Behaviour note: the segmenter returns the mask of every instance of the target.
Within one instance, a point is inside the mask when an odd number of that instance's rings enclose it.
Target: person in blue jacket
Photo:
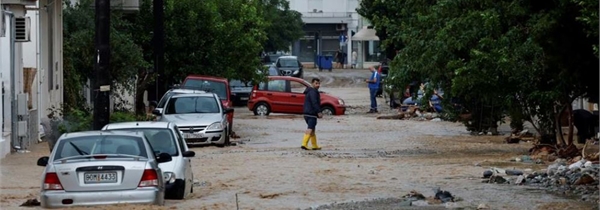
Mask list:
[[[381,80],[381,78],[379,72],[372,66],[368,68],[372,73],[370,79],[364,80],[368,83],[368,87],[370,92],[370,97],[371,105],[370,109],[368,113],[378,113],[377,106],[376,96],[378,91]]]
[[[303,109],[304,118],[308,126],[303,138],[302,144],[301,148],[305,150],[309,150],[307,146],[310,139],[312,150],[318,150],[322,149],[317,145],[317,138],[315,132],[318,118],[322,118],[323,114],[322,116],[320,105],[320,93],[318,90],[320,86],[320,80],[317,78],[313,78],[311,82],[312,86],[307,88],[304,92],[305,98]]]
[[[430,107],[434,109],[435,112],[440,113],[443,111],[441,102],[442,102],[443,97],[437,92],[439,91],[434,90],[432,97],[430,99],[429,103]]]

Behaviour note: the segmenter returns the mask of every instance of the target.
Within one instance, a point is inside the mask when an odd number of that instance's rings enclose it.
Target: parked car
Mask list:
[[[220,77],[216,77],[199,75],[190,75],[183,81],[182,86],[188,88],[198,88],[202,90],[205,90],[216,93],[220,99],[223,105],[227,109],[233,107],[231,91],[229,87],[229,83],[228,79]],[[229,125],[228,124],[229,131],[228,129],[229,135],[233,128],[233,124],[234,112],[229,112],[227,116]]]
[[[183,199],[193,192],[193,173],[190,158],[195,156],[195,152],[188,149],[186,142],[177,126],[173,123],[167,122],[157,122],[142,121],[136,122],[111,123],[103,127],[102,130],[117,130],[144,132],[148,139],[151,146],[156,154],[167,153],[171,155],[172,161],[167,163],[159,164],[159,166],[163,172],[166,188],[166,198],[171,199]]]
[[[59,138],[50,156],[40,157],[36,165],[45,167],[42,177],[41,190],[41,206],[45,208],[62,208],[76,206],[85,206],[130,203],[135,204],[148,204],[163,205],[165,194],[164,180],[161,176],[162,171],[158,164],[172,161],[171,155],[165,153],[155,154],[145,134],[141,132],[111,131],[89,131],[85,132],[66,133]]]
[[[251,91],[253,86],[251,82],[243,82],[240,80],[231,80],[229,84],[230,84],[231,94],[232,92],[233,104],[236,105],[245,105],[249,99]]]
[[[253,86],[252,82],[243,82],[240,80],[230,80],[229,84],[230,86],[231,91],[234,105],[247,105]],[[265,65],[266,68],[268,68],[267,76],[277,76],[278,74],[276,69],[272,68],[271,67],[270,69],[271,65]],[[262,75],[262,71],[259,70],[258,73]]]
[[[300,78],[304,77],[303,76],[303,66],[296,56],[282,56],[277,59],[275,63],[275,67],[280,76],[290,76]]]
[[[191,94],[181,94],[175,95],[169,98],[163,111],[159,115],[159,121],[172,122],[176,124],[182,132],[187,144],[190,145],[207,145],[214,144],[220,146],[224,146],[229,145],[230,141],[229,130],[230,130],[227,115],[233,113],[234,109],[225,107],[216,93],[193,93]]]
[[[299,78],[283,76],[268,76],[268,82],[262,82],[259,84],[254,86],[250,99],[247,106],[249,110],[254,112],[255,115],[268,115],[271,113],[279,113],[302,114],[305,95],[304,92],[306,88],[311,86],[311,84],[303,79]],[[323,92],[321,92],[321,110],[324,115],[344,115],[346,110],[345,104],[343,100],[339,98]]]
[[[201,90],[197,90],[200,88],[195,88],[191,87],[187,90],[186,87],[174,87],[166,92],[161,98],[156,107],[153,111],[153,113],[161,113],[165,106],[168,99],[174,95],[188,93],[206,93],[206,91]]]

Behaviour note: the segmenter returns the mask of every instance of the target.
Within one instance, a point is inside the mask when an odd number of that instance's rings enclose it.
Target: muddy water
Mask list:
[[[531,145],[527,143],[507,145],[499,136],[470,136],[460,124],[447,122],[396,120],[376,120],[376,115],[366,114],[368,102],[368,91],[362,87],[329,87],[324,85],[322,90],[341,97],[353,108],[348,115],[325,118],[318,121],[317,134],[322,151],[300,151],[300,141],[306,125],[301,116],[287,115],[274,115],[267,117],[256,117],[244,107],[236,108],[236,133],[242,137],[235,140],[237,146],[223,148],[211,147],[193,148],[197,155],[192,161],[196,182],[193,195],[182,201],[167,201],[166,207],[156,207],[152,209],[256,209],[303,209],[339,202],[374,200],[369,202],[358,202],[334,209],[401,209],[396,199],[415,189],[428,197],[433,196],[433,188],[437,187],[450,192],[459,199],[455,206],[471,209],[485,203],[493,209],[584,209],[598,208],[598,204],[586,203],[523,186],[483,184],[479,178],[484,170],[493,167],[540,170],[544,165],[509,162],[510,158],[524,154]],[[34,165],[37,158],[47,153],[46,145],[38,145],[29,153],[12,155],[0,161],[0,209],[19,209],[18,205],[26,200],[37,196],[42,168]],[[129,206],[103,207],[95,209],[136,209]],[[444,208],[444,204],[435,204],[431,209]],[[382,107],[382,114],[395,112]],[[137,209],[150,209],[147,207],[137,207]]]

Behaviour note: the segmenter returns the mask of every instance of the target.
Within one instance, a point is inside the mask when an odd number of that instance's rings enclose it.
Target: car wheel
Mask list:
[[[321,113],[324,115],[335,115],[335,109],[334,111],[333,107],[329,106],[323,106],[321,109]]]
[[[227,129],[225,137],[224,144],[225,146],[229,146],[230,144],[230,137],[231,139],[230,135],[231,131],[230,133],[230,129]]]
[[[269,105],[264,102],[260,102],[255,106],[254,110],[254,114],[256,115],[265,116],[269,115],[271,111]]]
[[[179,179],[175,181],[175,185],[171,192],[170,191],[167,195],[167,198],[180,200],[184,199],[185,195],[185,190],[187,189],[185,188],[186,182],[183,180]]]

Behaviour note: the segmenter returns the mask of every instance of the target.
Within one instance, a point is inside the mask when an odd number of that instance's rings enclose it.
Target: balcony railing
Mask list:
[[[310,11],[312,12],[306,12],[302,13],[303,18],[304,17],[311,18],[351,18],[353,13],[351,12],[314,12]]]

